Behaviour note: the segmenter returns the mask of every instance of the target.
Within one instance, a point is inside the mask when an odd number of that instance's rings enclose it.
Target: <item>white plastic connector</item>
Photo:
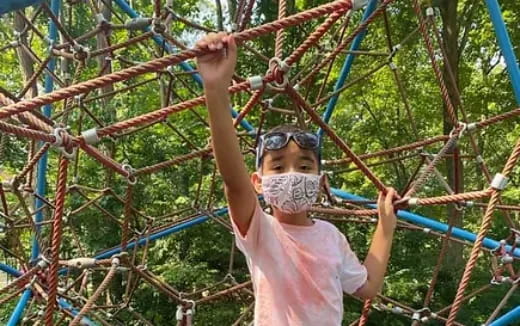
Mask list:
[[[183,309],[182,305],[178,305],[177,307],[176,314],[176,320],[181,321],[183,320],[183,314],[184,316]]]
[[[423,232],[428,234],[432,231],[431,228],[423,228]]]
[[[431,17],[433,17],[435,14],[434,9],[432,7],[428,7],[426,10],[426,16]]]
[[[497,173],[494,177],[491,183],[491,187],[498,190],[503,190],[507,184],[509,179],[500,173]]]
[[[67,266],[79,269],[91,268],[96,266],[96,259],[92,258],[82,257],[81,258],[77,258],[68,260],[66,264]]]
[[[93,128],[82,132],[81,134],[87,144],[91,144],[90,145],[98,143],[100,140],[100,139],[97,133],[97,129],[95,128]]]
[[[41,269],[43,270],[44,269],[48,266],[48,262],[49,261],[45,260],[41,259],[43,260],[38,261],[37,266]]]
[[[408,201],[408,205],[411,206],[417,206],[418,204],[418,198],[410,198]]]
[[[475,158],[475,160],[478,162],[476,163],[482,164],[484,161],[483,157],[481,155],[477,155]]]
[[[474,206],[474,201],[466,201],[465,204],[466,207],[470,208]]]
[[[422,317],[421,320],[421,322],[425,323],[426,322],[430,319],[429,318],[425,316],[426,317]]]
[[[277,57],[272,57],[269,61],[269,65],[271,72],[273,69],[275,64],[276,65],[277,65],[282,72],[287,72],[290,70],[291,66],[289,65],[283,60]]]
[[[122,167],[122,169],[126,171],[128,173],[127,176],[127,182],[132,185],[135,185],[137,181],[137,180],[134,175],[135,174],[135,170],[131,165],[127,164],[123,164]]]
[[[62,145],[63,144],[63,140],[60,134],[60,132],[64,130],[64,128],[55,128],[53,131],[53,136],[55,137],[55,141],[50,145],[58,147]]]
[[[106,22],[104,15],[101,13],[99,13],[95,15],[96,21],[99,24],[104,22],[105,20]]]
[[[397,70],[398,67],[397,66],[394,62],[390,62],[389,65],[390,69],[393,70]]]
[[[397,307],[392,307],[391,311],[393,312],[391,313],[399,314],[403,314],[404,312],[404,311],[401,307],[395,306]]]
[[[467,131],[471,131],[470,132],[477,129],[477,123],[474,122],[472,123],[467,124]]]
[[[263,88],[263,80],[261,76],[257,75],[258,76],[253,76],[248,78],[248,81],[250,85],[251,90],[259,90]]]
[[[367,5],[368,1],[369,0],[353,0],[352,3],[352,10],[355,11],[361,9]]]
[[[419,312],[414,312],[412,316],[412,320],[420,321],[418,320],[420,320],[420,316],[421,317]]]
[[[506,254],[501,257],[501,262],[504,264],[511,264],[514,260],[512,256],[508,254]]]

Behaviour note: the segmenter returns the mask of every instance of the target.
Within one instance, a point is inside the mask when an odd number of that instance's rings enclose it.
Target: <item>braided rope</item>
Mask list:
[[[30,161],[26,164],[22,170],[16,177],[17,180],[22,180],[25,176],[28,173],[33,170],[33,169],[36,164],[40,159],[47,151],[49,149],[50,145],[49,143],[45,143],[33,156]]]
[[[51,248],[50,264],[48,276],[48,297],[47,306],[45,310],[45,326],[53,326],[53,314],[56,303],[58,280],[59,254],[62,234],[62,220],[65,202],[67,175],[67,170],[69,162],[64,156],[60,158],[56,190],[55,209],[53,218],[51,242],[50,248]]]
[[[285,89],[288,94],[311,118],[322,130],[324,130],[331,139],[352,161],[367,177],[375,185],[377,189],[386,193],[386,187],[365,164],[350,148],[330,127],[327,123],[325,123],[317,113],[310,106],[293,87],[289,86]]]
[[[116,272],[119,265],[119,259],[115,258],[112,262],[112,264],[107,274],[99,286],[93,294],[88,300],[77,315],[74,318],[68,326],[75,326],[79,325],[84,315],[88,313],[97,299],[108,286],[115,275]]]
[[[276,33],[275,42],[275,57],[282,58],[283,56],[283,47],[285,38],[285,34],[283,28],[282,30],[278,30]],[[285,0],[279,0],[278,3],[278,19],[281,19],[285,17],[287,13],[287,1]]]
[[[303,79],[298,83],[302,85],[305,84],[317,73],[324,67],[332,61],[338,54],[342,53],[349,44],[353,41],[356,36],[364,31],[368,25],[372,23],[375,19],[385,11],[387,6],[395,0],[384,0],[381,4],[363,23],[359,24],[353,32],[340,44],[336,47],[332,53],[331,53],[323,60]]]
[[[128,240],[129,226],[130,220],[132,213],[132,208],[131,203],[132,205],[133,188],[133,184],[129,182],[127,186],[126,195],[126,197],[124,203],[124,219],[122,227],[121,244],[122,251],[126,251],[127,244]]]
[[[315,45],[319,40],[331,27],[344,13],[342,12],[333,12],[305,41],[286,59],[286,63],[290,66],[299,60],[303,55],[310,47]]]
[[[440,87],[442,97],[447,108],[447,111],[452,124],[454,126],[458,124],[458,120],[455,108],[452,102],[443,76],[440,68],[437,62],[435,55],[435,51],[431,40],[428,34],[427,25],[423,17],[421,7],[418,0],[414,0],[413,4],[415,13],[419,21],[419,28],[424,40],[431,63],[436,77]]]
[[[206,53],[209,51],[196,48],[157,59],[116,72],[108,74],[83,82],[69,86],[41,96],[9,105],[0,110],[0,120],[19,113],[32,110],[39,107],[100,88],[147,73],[161,70],[171,65],[175,65],[187,60]],[[297,25],[309,20],[334,12],[346,12],[349,8],[349,0],[338,0],[282,19],[235,34],[235,39],[238,44],[269,33],[292,26]]]
[[[358,326],[363,326],[367,323],[368,319],[368,315],[370,311],[371,305],[371,301],[372,300],[368,299],[364,301],[362,312],[361,316],[359,320]]]
[[[468,285],[474,268],[475,268],[484,238],[491,225],[494,210],[499,200],[500,191],[496,189],[492,189],[491,196],[488,206],[482,220],[479,232],[475,241],[461,280],[451,309],[448,318],[447,325],[450,326],[455,322],[456,316],[461,307],[463,300],[465,291]],[[520,139],[516,144],[503,169],[502,174],[507,177],[516,163],[520,155]]]

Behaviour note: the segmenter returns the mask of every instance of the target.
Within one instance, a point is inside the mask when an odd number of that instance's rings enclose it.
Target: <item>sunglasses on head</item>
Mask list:
[[[300,148],[313,151],[317,154],[318,162],[320,157],[319,144],[319,139],[316,134],[308,132],[273,132],[261,136],[257,148],[256,167],[259,168],[265,151],[270,151],[279,150],[287,146],[291,138]]]

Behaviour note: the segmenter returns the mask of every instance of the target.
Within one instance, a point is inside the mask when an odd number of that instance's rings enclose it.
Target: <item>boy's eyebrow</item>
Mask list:
[[[305,155],[301,155],[300,154],[299,159],[303,161],[308,161],[312,163],[314,163],[318,161],[312,156]]]
[[[284,157],[284,155],[279,155],[275,156],[271,156],[270,158],[270,161],[273,162],[281,161]]]

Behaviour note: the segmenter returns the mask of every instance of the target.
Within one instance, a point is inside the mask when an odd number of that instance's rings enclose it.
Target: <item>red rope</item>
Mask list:
[[[61,156],[59,166],[56,190],[55,209],[53,219],[50,250],[51,250],[50,265],[48,275],[48,300],[45,312],[45,326],[53,326],[53,314],[56,303],[58,281],[59,254],[62,234],[62,220],[64,208],[66,191],[67,191],[66,183],[67,179],[67,170],[69,162],[65,157]]]
[[[183,51],[183,52],[156,59],[142,64],[76,84],[58,90],[32,99],[22,101],[7,106],[0,111],[0,120],[22,112],[29,111],[47,104],[49,104],[90,91],[94,89],[100,88],[147,73],[162,70],[169,66],[178,64],[184,61],[209,52],[198,48]],[[350,7],[350,0],[338,0],[282,19],[235,34],[235,39],[238,44],[269,33],[292,26],[297,25],[309,20],[328,14],[335,12],[346,12]]]
[[[493,188],[488,206],[484,215],[480,229],[474,244],[457,291],[457,293],[448,317],[446,325],[450,326],[455,322],[456,316],[462,305],[465,290],[469,284],[472,272],[476,265],[483,241],[490,227],[494,211],[499,199],[500,191]],[[516,144],[502,171],[502,176],[507,177],[515,165],[520,155],[520,139]]]
[[[316,111],[313,110],[310,106],[293,87],[289,86],[286,89],[289,96],[294,100],[296,104],[300,106],[322,130],[324,130],[331,139],[352,161],[367,177],[376,187],[380,191],[386,192],[386,187],[365,164],[336,133],[332,130],[328,124],[323,121]]]

